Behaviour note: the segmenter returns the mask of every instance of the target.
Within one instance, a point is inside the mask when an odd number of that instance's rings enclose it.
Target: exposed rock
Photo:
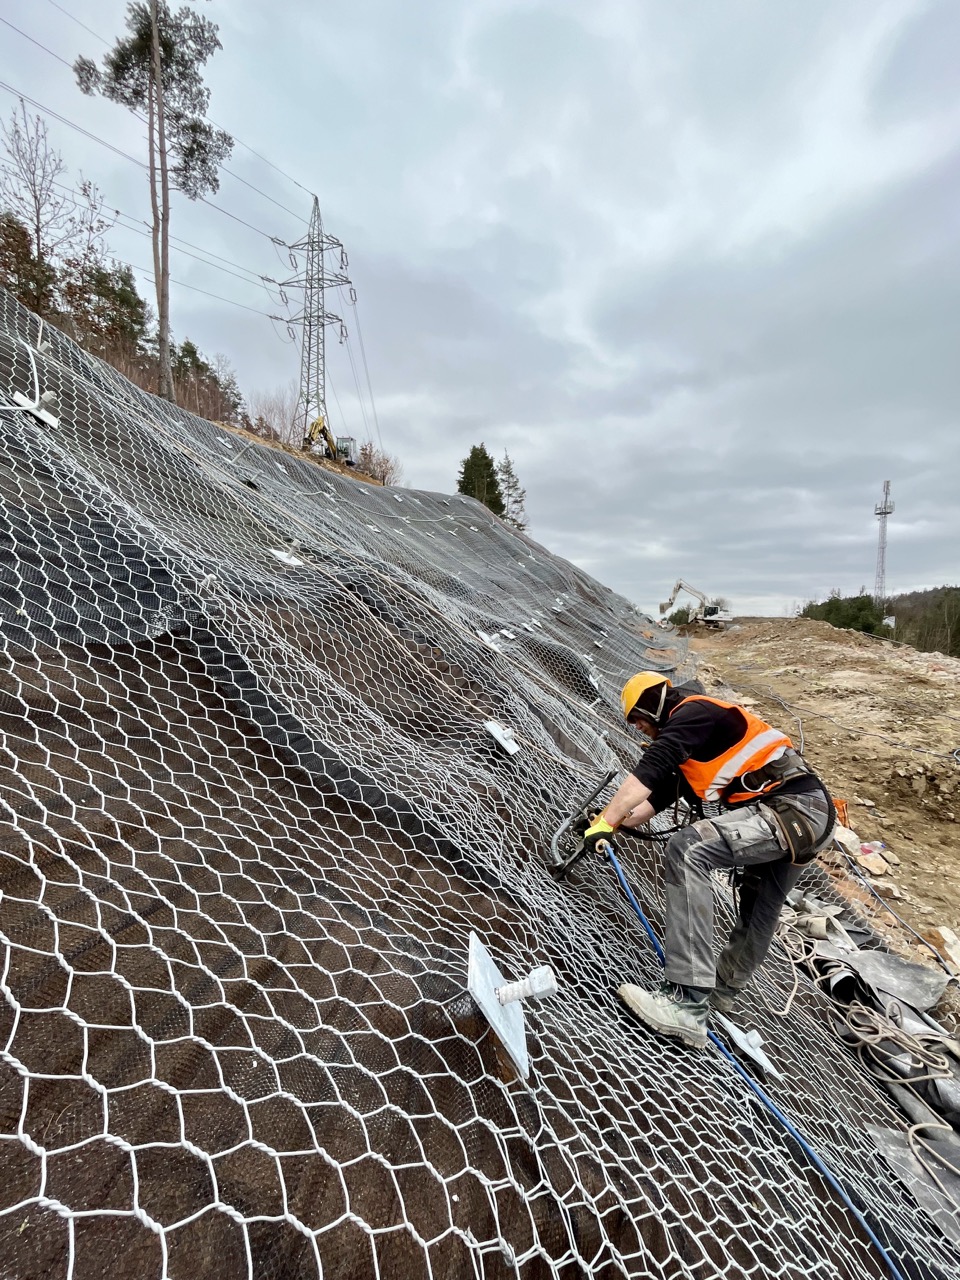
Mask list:
[[[900,899],[904,896],[896,884],[891,880],[878,879],[873,882],[873,887],[880,896],[894,900]]]
[[[929,926],[923,931],[923,935],[937,950],[951,966],[956,974],[960,975],[960,937],[951,929],[944,925],[939,926]]]
[[[844,850],[853,857],[859,858],[861,854],[861,838],[855,831],[845,826],[838,824],[834,832],[834,837]]]
[[[881,877],[887,875],[890,869],[889,864],[881,854],[876,852],[856,854],[856,862],[871,875]]]

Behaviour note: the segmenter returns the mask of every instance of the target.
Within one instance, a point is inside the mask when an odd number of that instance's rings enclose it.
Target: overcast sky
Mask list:
[[[897,510],[888,523],[887,590],[960,583],[960,3],[952,0],[612,0],[196,0],[219,28],[223,49],[209,64],[210,116],[239,140],[215,202],[246,224],[175,196],[172,234],[228,261],[242,280],[178,253],[172,262],[174,335],[228,356],[246,393],[287,383],[299,373],[298,350],[266,315],[284,308],[254,277],[291,275],[290,261],[270,240],[303,237],[316,192],[327,229],[347,245],[383,447],[403,462],[405,484],[449,493],[470,445],[483,441],[496,458],[508,449],[526,493],[532,536],[650,611],[679,575],[743,612],[782,614],[807,598],[874,587],[878,523],[872,512],[889,478]],[[119,107],[81,95],[67,66],[7,26],[0,27],[0,111],[8,119],[20,91],[135,157],[144,154],[143,127]],[[99,58],[123,27],[124,3],[108,0],[0,0],[0,15],[70,64],[78,54]],[[50,133],[72,172],[96,180],[110,203],[138,220],[149,217],[143,170],[54,119]],[[330,337],[334,429],[377,439],[370,410],[361,418],[349,363]],[[141,268],[150,265],[148,238],[115,229],[112,251]],[[362,361],[352,311],[345,309],[357,365]],[[183,287],[188,284],[254,309],[250,312]]]

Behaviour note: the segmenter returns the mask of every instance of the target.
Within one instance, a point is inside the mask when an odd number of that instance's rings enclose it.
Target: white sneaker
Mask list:
[[[656,1033],[678,1039],[693,1048],[704,1048],[707,1042],[708,1000],[696,1001],[688,999],[677,985],[664,983],[658,992],[650,993],[632,984],[623,984],[618,989],[618,995],[631,1011]]]

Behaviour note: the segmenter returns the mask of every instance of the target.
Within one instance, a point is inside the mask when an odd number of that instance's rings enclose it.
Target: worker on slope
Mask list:
[[[785,899],[807,863],[829,844],[837,816],[825,786],[795,750],[789,738],[741,706],[676,688],[662,673],[640,672],[625,683],[620,699],[626,719],[654,741],[585,834],[583,843],[592,851],[619,826],[640,827],[680,796],[696,804],[719,802],[724,808],[718,816],[693,822],[670,836],[665,849],[665,982],[653,994],[627,983],[618,988],[621,999],[651,1029],[699,1048],[706,1044],[709,1009],[727,1012],[768,953]],[[738,920],[716,963],[713,954],[714,900],[710,874],[716,869],[736,869],[742,876]]]

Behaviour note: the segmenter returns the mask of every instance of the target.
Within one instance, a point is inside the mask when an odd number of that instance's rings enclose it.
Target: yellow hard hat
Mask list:
[[[654,725],[658,725],[663,711],[667,690],[672,687],[672,682],[663,673],[644,671],[636,674],[627,681],[621,692],[621,701],[624,717],[629,721],[632,714],[640,714]],[[643,698],[648,691],[659,689],[659,696],[655,694],[649,698]]]

